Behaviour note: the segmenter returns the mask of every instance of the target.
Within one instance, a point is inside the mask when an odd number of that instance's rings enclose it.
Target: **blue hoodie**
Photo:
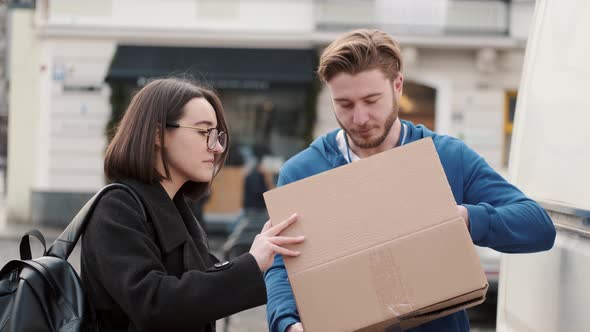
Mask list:
[[[555,239],[555,228],[550,218],[538,204],[524,195],[521,191],[506,181],[489,166],[484,159],[460,140],[444,135],[438,135],[421,125],[416,126],[410,122],[401,120],[407,127],[406,144],[426,137],[432,138],[457,204],[461,204],[468,209],[470,224],[470,233],[473,241],[476,245],[488,247],[507,253],[527,253],[547,250],[552,247]],[[347,164],[346,160],[338,148],[336,141],[338,129],[315,140],[309,147],[286,162],[279,174],[278,187]],[[271,332],[283,332],[291,325],[300,321],[292,291],[282,257],[277,255],[272,266],[265,274],[268,298],[267,309],[268,326]],[[410,330],[414,332],[439,331],[469,331],[469,321],[464,310],[425,324]]]

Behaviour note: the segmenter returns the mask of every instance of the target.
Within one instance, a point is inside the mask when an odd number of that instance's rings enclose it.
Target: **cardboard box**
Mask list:
[[[302,180],[264,193],[271,221],[278,222],[297,212],[300,220],[285,231],[283,235],[306,235],[306,242],[295,247],[303,253],[297,258],[285,258],[285,263],[305,332],[384,331],[387,326],[398,324],[403,328],[409,328],[483,302],[488,285],[470,236],[462,218],[458,216],[454,198],[432,141],[427,138]]]

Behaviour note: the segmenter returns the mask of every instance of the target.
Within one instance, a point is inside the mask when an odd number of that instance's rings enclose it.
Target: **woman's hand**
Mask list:
[[[249,252],[253,255],[257,262],[261,271],[265,272],[272,264],[274,257],[277,253],[286,256],[294,257],[299,255],[300,251],[291,250],[283,247],[284,245],[301,243],[305,240],[303,236],[290,237],[280,236],[278,235],[297,220],[297,215],[293,214],[291,217],[272,227],[270,220],[266,222],[260,234],[256,236]]]

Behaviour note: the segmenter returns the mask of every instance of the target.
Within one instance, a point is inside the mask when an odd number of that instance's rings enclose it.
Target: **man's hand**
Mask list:
[[[304,331],[303,327],[301,323],[297,323],[288,327],[286,332],[304,332]]]
[[[470,230],[470,224],[468,211],[465,207],[461,205],[457,205],[457,209],[459,216],[460,216],[464,219],[467,229]]]

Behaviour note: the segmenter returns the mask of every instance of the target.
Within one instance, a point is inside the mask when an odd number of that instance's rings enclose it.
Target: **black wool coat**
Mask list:
[[[266,290],[262,274],[253,256],[247,253],[227,263],[220,263],[209,251],[206,235],[196,220],[181,194],[171,200],[161,184],[147,184],[132,180],[120,181],[130,187],[142,200],[148,220],[143,217],[139,206],[129,193],[121,189],[111,190],[100,200],[82,237],[81,279],[90,302],[96,312],[101,332],[108,331],[215,331],[216,320],[240,311],[266,303]]]

